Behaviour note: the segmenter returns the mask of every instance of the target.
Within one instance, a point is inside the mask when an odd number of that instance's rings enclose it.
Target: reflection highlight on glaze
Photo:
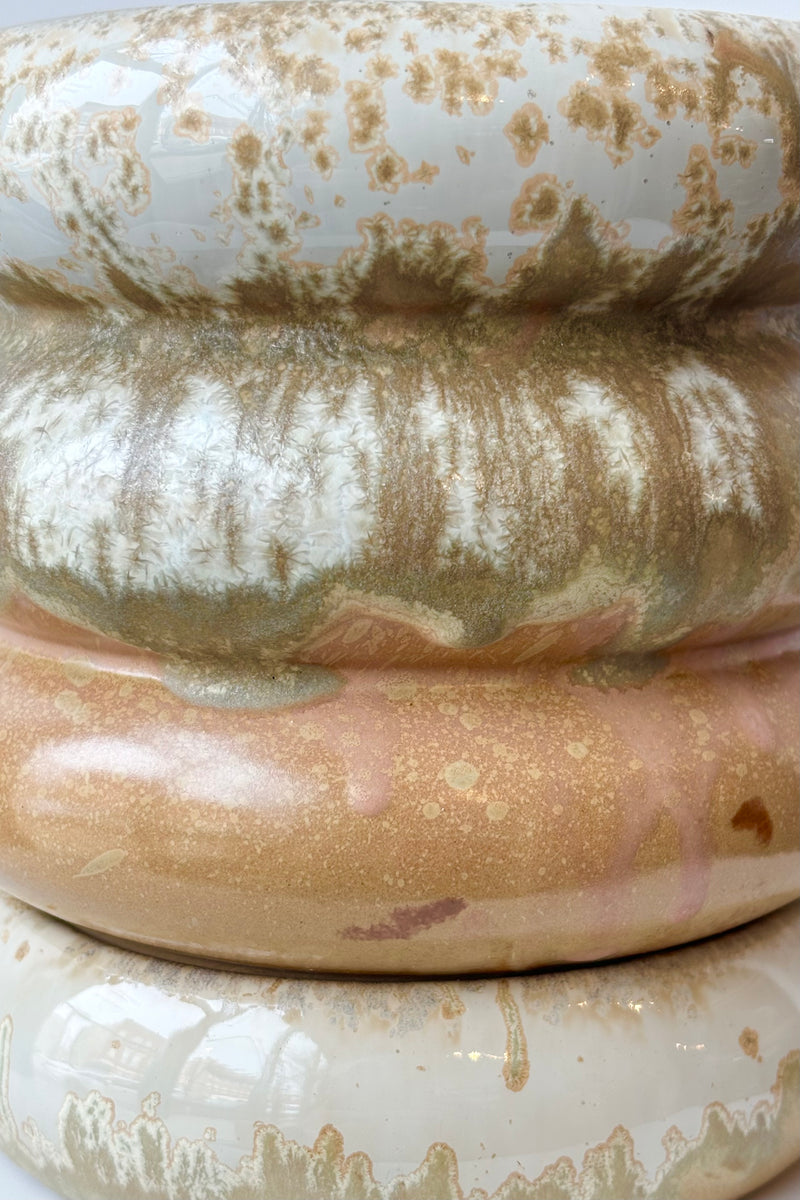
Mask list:
[[[310,797],[310,787],[289,771],[262,759],[257,762],[249,756],[246,742],[215,737],[200,730],[185,732],[179,730],[161,731],[149,726],[146,738],[89,735],[44,742],[34,748],[21,775],[26,787],[33,787],[30,802],[32,810],[53,813],[67,810],[59,797],[65,794],[70,776],[78,776],[87,787],[92,777],[116,777],[160,785],[165,791],[164,803],[169,803],[169,794],[176,800],[189,800],[216,807],[232,808],[260,803],[270,807],[295,804]]]

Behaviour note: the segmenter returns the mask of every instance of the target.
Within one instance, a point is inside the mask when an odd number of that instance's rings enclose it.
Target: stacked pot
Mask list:
[[[798,528],[798,25],[746,17],[536,5],[310,3],[302,1],[154,9],[21,27],[0,36],[0,885],[0,1148],[65,1196],[102,1200],[519,1200],[742,1196],[798,1156]]]

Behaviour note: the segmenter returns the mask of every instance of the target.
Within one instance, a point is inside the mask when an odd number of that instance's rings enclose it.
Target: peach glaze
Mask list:
[[[227,679],[243,706],[231,708],[214,703],[214,679],[206,674],[189,697],[165,683],[170,663],[90,637],[64,645],[7,632],[1,645],[0,702],[6,715],[0,774],[1,884],[16,895],[104,936],[178,956],[290,969],[425,974],[501,971],[634,953],[701,937],[758,916],[797,894],[798,636],[791,632],[723,646],[663,653],[637,675],[629,659],[493,668],[338,668],[335,692],[265,710],[252,703],[258,681]]]

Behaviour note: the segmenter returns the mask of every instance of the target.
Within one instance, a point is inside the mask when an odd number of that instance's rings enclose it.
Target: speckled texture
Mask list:
[[[66,1196],[87,1200],[332,1200],[733,1200],[776,1173],[798,1153],[798,906],[702,944],[613,965],[500,980],[401,983],[324,982],[202,971],[108,948],[5,897],[0,902],[0,1147]]]
[[[0,880],[11,892],[84,926],[179,953],[302,969],[430,973],[522,969],[534,965],[631,953],[702,936],[758,915],[798,894],[798,656],[794,634],[770,641],[664,656],[638,677],[628,664],[472,669],[340,670],[340,689],[329,697],[276,710],[230,709],[178,696],[159,679],[159,661],[73,648],[58,659],[46,641],[0,645],[0,703],[7,714],[0,768]]]

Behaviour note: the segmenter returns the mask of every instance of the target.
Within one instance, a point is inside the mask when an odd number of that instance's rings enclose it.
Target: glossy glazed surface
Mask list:
[[[298,969],[427,973],[508,970],[636,952],[703,936],[758,915],[798,895],[798,655],[794,636],[666,657],[652,664],[650,678],[606,664],[488,670],[348,670],[337,693],[309,704],[265,711],[196,705],[148,675],[87,645],[56,650],[51,642],[0,644],[0,705],[5,714],[0,779],[0,882],[15,894],[78,924],[175,953]]]
[[[3,1149],[65,1194],[82,1200],[184,1197],[190,1200],[386,1200],[417,1195],[427,1200],[532,1200],[580,1195],[588,1200],[643,1200],[648,1197],[732,1200],[778,1171],[797,1155],[799,970],[796,906],[704,944],[605,967],[474,982],[350,983],[271,979],[186,968],[107,948],[9,899],[0,916],[0,1143]]]
[[[798,455],[797,250],[798,26],[754,19],[581,8],[299,3],[211,6],[88,18],[0,34],[0,374],[0,695],[8,715],[0,774],[0,881],[17,895],[100,932],[182,954],[301,969],[429,973],[505,970],[640,951],[718,931],[796,896]]]
[[[581,649],[644,652],[692,635],[712,641],[797,623],[797,340],[782,311],[797,301],[798,25],[746,18],[589,8],[299,3],[208,6],[84,18],[0,36],[3,167],[0,356],[5,386],[0,422],[1,567],[7,583],[63,618],[172,657],[261,665],[285,687],[288,665],[481,663],[535,656],[553,626]],[[309,692],[333,685],[315,670],[302,676]]]

